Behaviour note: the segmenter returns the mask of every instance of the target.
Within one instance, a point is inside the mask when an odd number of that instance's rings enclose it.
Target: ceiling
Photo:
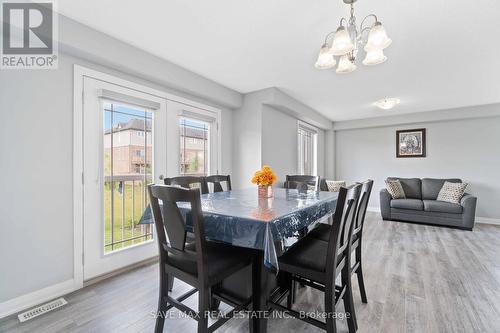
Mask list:
[[[163,58],[242,93],[273,87],[277,87],[333,120],[345,120],[451,108],[500,102],[500,19],[500,0],[459,1],[453,0],[359,0],[355,6],[358,20],[371,13],[375,13],[383,23],[394,43],[385,51],[389,59],[386,63],[371,67],[360,65],[355,73],[339,75],[332,70],[316,70],[313,66],[326,33],[336,29],[340,17],[348,15],[348,7],[339,0],[197,0],[140,0],[87,0],[83,1],[59,0],[60,13],[91,27]],[[378,110],[371,103],[383,97],[400,97],[402,103],[392,110]]]

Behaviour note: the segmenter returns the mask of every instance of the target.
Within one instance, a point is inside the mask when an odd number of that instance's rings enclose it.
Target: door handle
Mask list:
[[[159,177],[160,180],[163,180],[164,179],[164,175],[162,174],[160,174]]]

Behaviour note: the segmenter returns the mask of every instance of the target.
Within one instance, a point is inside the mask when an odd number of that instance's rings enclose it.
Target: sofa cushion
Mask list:
[[[339,192],[341,187],[346,187],[346,183],[345,181],[341,181],[325,180],[326,185],[329,192]]]
[[[423,178],[422,181],[422,199],[425,200],[436,200],[440,191],[443,186],[445,181],[447,181],[453,183],[462,183],[461,179],[439,179],[427,178]]]
[[[438,195],[437,200],[442,201],[459,204],[465,192],[465,190],[468,184],[466,183],[457,183],[445,182],[443,186]]]
[[[425,208],[424,207],[422,200],[416,199],[394,199],[390,201],[391,208],[405,209],[412,210],[417,210],[421,211]]]
[[[418,199],[422,199],[421,182],[422,181],[418,178],[403,178],[389,177],[388,180],[398,180],[400,181],[402,186],[405,193],[406,198]]]
[[[402,199],[406,198],[404,191],[401,184],[399,180],[387,180],[385,181],[386,185],[386,188],[390,195],[391,195],[392,199]]]
[[[461,214],[462,212],[462,206],[459,204],[441,201],[433,200],[423,200],[424,208],[425,211],[434,212],[450,213],[455,214]]]

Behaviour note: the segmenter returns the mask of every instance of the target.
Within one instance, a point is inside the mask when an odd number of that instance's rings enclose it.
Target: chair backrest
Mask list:
[[[329,239],[326,266],[327,272],[327,276],[334,279],[337,274],[336,269],[337,265],[341,260],[345,259],[348,264],[348,255],[350,255],[350,244],[356,213],[356,208],[359,200],[362,184],[355,184],[347,188],[342,187],[339,192],[337,202],[336,209],[333,217],[333,221]]]
[[[227,191],[231,191],[232,189],[231,184],[230,175],[211,175],[213,176],[209,176],[205,177],[205,178],[207,185],[211,183],[213,184],[213,191],[216,192],[222,192],[224,191],[222,187],[221,182],[225,182],[226,184]]]
[[[314,191],[319,191],[319,184],[320,178],[319,176],[303,175],[286,175],[286,179],[284,183],[284,188],[292,189],[296,189],[298,184],[303,183],[305,183],[310,186],[314,187]]]
[[[207,279],[205,267],[206,263],[205,238],[203,224],[203,217],[201,208],[200,191],[196,188],[188,189],[172,186],[150,184],[148,188],[155,227],[156,228],[161,262],[168,263],[168,253],[176,256],[182,260],[196,261],[198,270],[198,279]],[[189,203],[191,207],[189,215],[192,221],[193,231],[195,236],[196,254],[185,251],[186,239],[186,222],[177,204],[180,202]],[[160,199],[162,203],[160,206]]]
[[[178,177],[164,178],[164,185],[173,185],[182,187],[187,189],[200,187],[199,188],[202,194],[208,194],[208,187],[204,177],[192,176],[180,176]]]
[[[374,181],[369,179],[364,182],[360,184],[362,185],[361,193],[356,215],[355,224],[353,230],[353,235],[362,232],[368,204],[372,189]]]

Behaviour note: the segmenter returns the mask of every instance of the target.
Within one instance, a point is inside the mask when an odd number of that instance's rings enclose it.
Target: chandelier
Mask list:
[[[338,57],[337,73],[348,73],[353,72],[357,68],[356,64],[360,47],[364,44],[365,57],[362,63],[367,66],[380,64],[386,61],[387,59],[383,52],[393,41],[388,37],[384,28],[376,15],[372,14],[365,17],[358,28],[356,22],[356,18],[354,14],[354,3],[358,0],[343,0],[345,4],[350,5],[350,15],[349,19],[341,18],[340,25],[335,32],[330,32],[325,38],[324,44],[321,47],[315,67],[318,69],[332,69],[337,63],[335,57]],[[369,26],[368,22],[374,20]]]

